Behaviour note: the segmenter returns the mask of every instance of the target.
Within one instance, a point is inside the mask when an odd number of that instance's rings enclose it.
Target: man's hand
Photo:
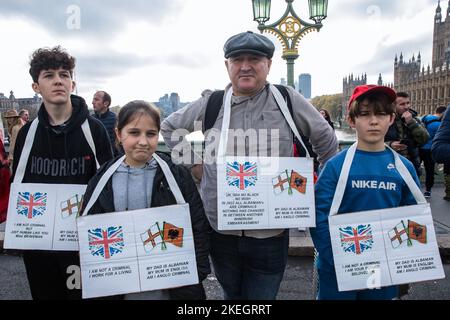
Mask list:
[[[201,164],[194,164],[196,165],[192,166],[191,171],[192,175],[200,182],[203,174],[203,165]]]
[[[407,111],[405,111],[402,115],[402,117],[408,125],[409,124],[411,123],[415,120],[414,119],[411,112]]]
[[[399,141],[395,141],[391,143],[391,148],[395,150],[396,151],[402,151],[407,149],[407,145],[399,143],[401,142]]]

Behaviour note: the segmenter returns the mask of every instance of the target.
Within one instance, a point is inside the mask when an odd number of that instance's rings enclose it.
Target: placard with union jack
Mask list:
[[[434,231],[433,221],[429,203],[415,205],[332,215],[329,218],[330,237],[333,253],[333,257],[339,291],[370,289],[413,282],[440,279],[445,277]],[[417,232],[413,234],[407,229],[414,229],[415,227]]]
[[[315,214],[313,172],[313,160],[308,158],[237,156],[226,156],[223,161],[219,157],[217,164],[217,209],[218,213],[217,226],[219,230],[254,230],[311,227],[315,227]]]
[[[246,161],[242,163],[237,161],[232,162],[227,162],[226,177],[228,185],[237,187],[240,190],[244,190],[251,186],[255,186],[258,178],[257,173],[257,162],[252,162]]]
[[[89,248],[90,251],[93,256],[99,256],[109,260],[113,256],[122,252],[125,245],[122,226],[113,226],[105,229],[101,228],[92,229],[88,230]]]
[[[373,243],[372,229],[370,224],[365,225],[350,226],[339,228],[340,234],[341,246],[345,252],[357,254],[358,255],[368,250],[372,249]]]
[[[195,249],[189,210],[189,204],[183,204],[120,212],[82,216],[76,219],[79,234],[80,260],[83,298],[89,298],[171,288],[199,283],[196,262]]]
[[[68,185],[62,184],[54,185],[50,184],[12,183],[8,207],[8,216],[5,237],[5,248],[12,249],[29,250],[79,251],[75,217],[80,207],[81,196],[85,192],[86,185]],[[74,195],[78,195],[78,200],[74,197]]]
[[[17,214],[24,216],[30,220],[38,216],[41,216],[45,214],[47,207],[47,193],[38,192],[32,193],[34,192],[19,192],[17,199]]]

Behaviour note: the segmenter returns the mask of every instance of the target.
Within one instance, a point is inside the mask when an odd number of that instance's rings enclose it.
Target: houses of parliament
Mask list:
[[[394,58],[394,84],[384,84],[380,73],[378,80],[378,85],[383,85],[391,87],[398,91],[406,92],[410,95],[411,105],[420,115],[433,113],[437,106],[446,106],[450,104],[450,1],[448,1],[448,5],[445,16],[439,3],[436,9],[434,20],[433,42],[432,55],[432,65],[426,67],[422,64],[420,52],[417,57],[413,56],[409,61],[405,60],[402,53]],[[364,75],[356,77],[351,76],[343,78],[343,93],[342,108],[344,114],[350,97],[355,87],[362,84],[367,84],[367,77],[364,73]]]

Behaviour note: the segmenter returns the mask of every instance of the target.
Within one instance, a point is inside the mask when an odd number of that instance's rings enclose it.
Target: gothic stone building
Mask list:
[[[450,104],[450,70],[449,66],[450,60],[450,0],[448,6],[444,21],[442,18],[442,11],[439,3],[436,11],[434,23],[432,59],[432,67],[428,65],[426,69],[421,64],[420,52],[416,61],[414,57],[408,62],[405,62],[401,53],[400,59],[395,58],[394,69],[394,86],[397,91],[404,91],[409,93],[411,97],[411,105],[415,109],[422,115],[434,112],[435,108],[439,106],[446,106]]]
[[[436,107],[441,106],[446,106],[450,104],[450,0],[448,6],[444,20],[442,14],[442,10],[439,3],[438,5],[434,19],[433,45],[432,52],[432,65],[425,68],[422,64],[420,52],[416,59],[414,55],[407,63],[403,58],[403,54],[401,52],[399,59],[396,55],[394,63],[394,84],[387,86],[393,87],[397,91],[403,91],[410,94],[411,102],[411,106],[422,115],[433,113]],[[361,79],[354,79],[352,76],[343,80],[343,106],[346,107],[354,87],[360,84],[366,84],[366,76]],[[381,74],[378,83],[382,83]]]
[[[354,77],[353,74],[348,75],[350,76],[344,78],[343,81],[342,110],[342,119],[345,119],[346,115],[347,107],[349,101],[355,87],[361,85],[366,85],[367,83],[367,75],[365,74],[360,77]],[[391,83],[384,83],[381,74],[379,74],[379,77],[377,83],[378,85],[382,85],[387,86],[393,88],[393,84]]]

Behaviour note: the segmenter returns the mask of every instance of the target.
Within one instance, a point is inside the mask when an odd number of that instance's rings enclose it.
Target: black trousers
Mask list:
[[[426,177],[425,178],[425,183],[426,191],[430,191],[434,184],[435,164],[435,163],[432,157],[431,150],[429,149],[420,149],[419,152],[420,157],[421,161],[423,161],[424,164]]]
[[[68,280],[73,280],[74,274],[81,277],[79,266],[80,265],[78,252],[41,251],[26,251],[22,254],[25,265],[29,284],[33,300],[77,300],[81,299],[81,289],[75,289],[68,288],[73,286],[68,284]],[[69,266],[77,266],[77,272],[68,272]],[[72,285],[74,281],[69,281]],[[80,283],[81,279],[76,280]]]

